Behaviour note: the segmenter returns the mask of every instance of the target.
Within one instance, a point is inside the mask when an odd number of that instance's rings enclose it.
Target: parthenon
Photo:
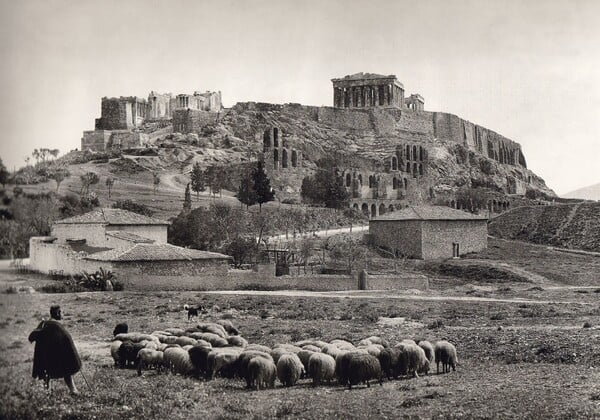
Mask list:
[[[404,108],[404,86],[397,79],[395,75],[383,75],[359,72],[355,74],[346,76],[342,78],[332,79],[334,92],[334,107],[339,108],[358,108],[389,107]]]

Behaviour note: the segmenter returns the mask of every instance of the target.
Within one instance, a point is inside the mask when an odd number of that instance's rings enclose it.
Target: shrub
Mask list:
[[[589,322],[587,321],[583,324],[583,328],[591,328],[592,326],[593,325]]]

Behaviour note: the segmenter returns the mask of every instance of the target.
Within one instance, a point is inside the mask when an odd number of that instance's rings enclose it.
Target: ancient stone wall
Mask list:
[[[47,274],[53,271],[60,271],[65,275],[75,275],[80,274],[84,271],[89,272],[93,272],[98,271],[101,267],[107,270],[112,268],[110,263],[86,260],[84,257],[88,255],[84,252],[76,252],[68,245],[56,243],[49,243],[47,237],[32,237],[30,240],[29,254],[30,258],[30,268],[35,271]]]
[[[145,99],[134,97],[127,97],[111,98],[103,97],[101,105],[101,118],[96,119],[95,130],[119,130],[130,129],[141,126],[147,114],[147,105]]]
[[[220,118],[220,113],[190,109],[175,109],[173,112],[173,131],[185,134],[190,133],[200,133],[205,126],[216,124]]]
[[[92,131],[84,131],[83,136],[81,140],[81,151],[90,151],[99,152],[104,151],[108,148],[110,143],[111,131],[105,130],[96,130]]]
[[[148,97],[148,119],[168,119],[172,118],[172,113],[174,97],[171,93],[162,94],[152,91],[151,92]]]

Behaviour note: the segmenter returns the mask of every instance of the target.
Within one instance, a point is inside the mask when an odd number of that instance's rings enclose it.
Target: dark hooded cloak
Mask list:
[[[53,379],[62,378],[73,375],[79,371],[81,367],[81,361],[70,334],[66,330],[60,323],[54,320],[42,321],[38,326],[29,336],[29,342],[36,341],[34,353],[32,377],[42,379],[47,377]]]

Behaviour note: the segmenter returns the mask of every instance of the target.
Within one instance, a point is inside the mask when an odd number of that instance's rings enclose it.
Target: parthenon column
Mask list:
[[[374,106],[378,106],[379,104],[379,87],[376,85],[373,86],[374,90]]]

